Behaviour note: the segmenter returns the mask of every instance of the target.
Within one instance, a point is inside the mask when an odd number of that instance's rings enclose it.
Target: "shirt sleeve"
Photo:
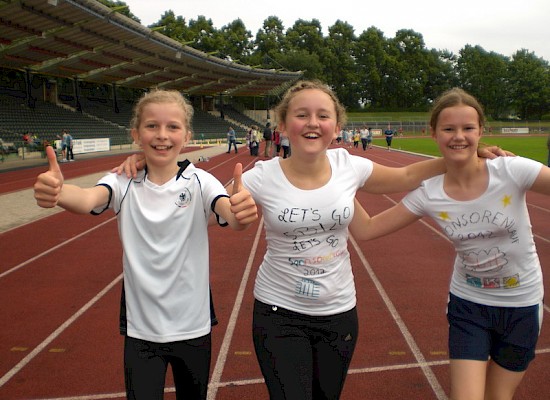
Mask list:
[[[109,196],[108,200],[106,204],[100,207],[94,208],[91,212],[92,215],[99,215],[110,208],[113,208],[114,203],[113,198],[114,193],[113,190],[117,185],[116,173],[109,173],[104,176],[97,182],[96,186],[103,186],[107,188],[109,192]]]
[[[244,172],[242,176],[242,182],[244,186],[248,190],[249,190],[252,196],[257,203],[260,203],[261,192],[262,184],[262,180],[264,173],[264,167],[263,162],[257,162],[253,168]]]
[[[427,202],[426,191],[426,182],[422,182],[421,186],[410,192],[402,199],[402,203],[409,211],[418,216],[424,216],[426,213],[425,206]]]
[[[509,176],[518,187],[524,190],[529,190],[539,174],[543,164],[537,161],[528,158],[520,157],[503,157],[501,161],[509,170]]]

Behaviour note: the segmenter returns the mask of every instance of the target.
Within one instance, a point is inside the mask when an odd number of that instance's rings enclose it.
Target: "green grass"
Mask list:
[[[546,142],[548,137],[544,136],[496,136],[484,136],[481,142],[491,145],[497,145],[504,149],[512,152],[517,155],[539,161],[546,165],[548,158],[548,152]],[[440,156],[439,150],[434,140],[426,137],[419,138],[413,137],[394,137],[391,148],[400,149],[417,153],[436,156]],[[373,138],[373,144],[384,147],[386,147],[385,138]]]

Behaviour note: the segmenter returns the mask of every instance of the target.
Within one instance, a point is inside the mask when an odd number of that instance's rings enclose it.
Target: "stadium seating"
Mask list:
[[[30,107],[27,103],[25,92],[0,92],[0,137],[4,142],[13,143],[19,148],[22,144],[22,135],[28,133],[35,135],[41,140],[52,141],[59,138],[63,130],[67,130],[76,139],[106,137],[110,138],[112,145],[130,143],[129,127],[133,103],[127,100],[118,100],[118,112],[115,112],[112,102],[102,99],[84,97],[80,100],[81,112],[74,110],[74,100],[69,96],[64,96],[58,105],[38,100]],[[262,125],[257,121],[251,119],[229,105],[224,105],[224,119],[220,117],[219,112],[212,113],[195,109],[193,124],[194,139],[216,139],[225,140],[227,132],[230,126],[234,128],[238,137],[243,138],[251,125]]]

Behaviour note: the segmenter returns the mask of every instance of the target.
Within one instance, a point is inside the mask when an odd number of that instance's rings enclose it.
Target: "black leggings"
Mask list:
[[[211,334],[199,338],[182,341],[166,343],[155,343],[125,336],[124,357],[124,362],[127,399],[132,400],[163,400],[164,394],[165,378],[168,364],[172,366],[177,399],[185,399],[202,400],[206,399],[210,367],[211,351]]]
[[[338,399],[341,393],[357,340],[358,332],[358,323],[356,307],[344,313],[328,316],[309,316],[262,303],[256,300],[254,305],[253,324],[253,337],[257,358],[269,392],[270,400],[305,400]]]

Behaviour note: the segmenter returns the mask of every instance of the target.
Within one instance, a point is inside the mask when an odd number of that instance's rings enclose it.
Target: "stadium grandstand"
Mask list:
[[[0,0],[0,137],[7,151],[15,151],[22,141],[23,134],[29,133],[43,140],[53,141],[65,128],[77,139],[108,137],[113,145],[129,141],[128,126],[134,101],[145,89],[162,88],[178,90],[187,96],[194,106],[195,112],[193,127],[195,138],[207,138],[224,137],[229,125],[234,126],[239,134],[243,134],[251,124],[264,124],[268,114],[260,113],[264,119],[251,117],[236,100],[240,97],[277,97],[302,76],[302,72],[260,69],[218,58],[189,47],[150,29],[94,0]]]

